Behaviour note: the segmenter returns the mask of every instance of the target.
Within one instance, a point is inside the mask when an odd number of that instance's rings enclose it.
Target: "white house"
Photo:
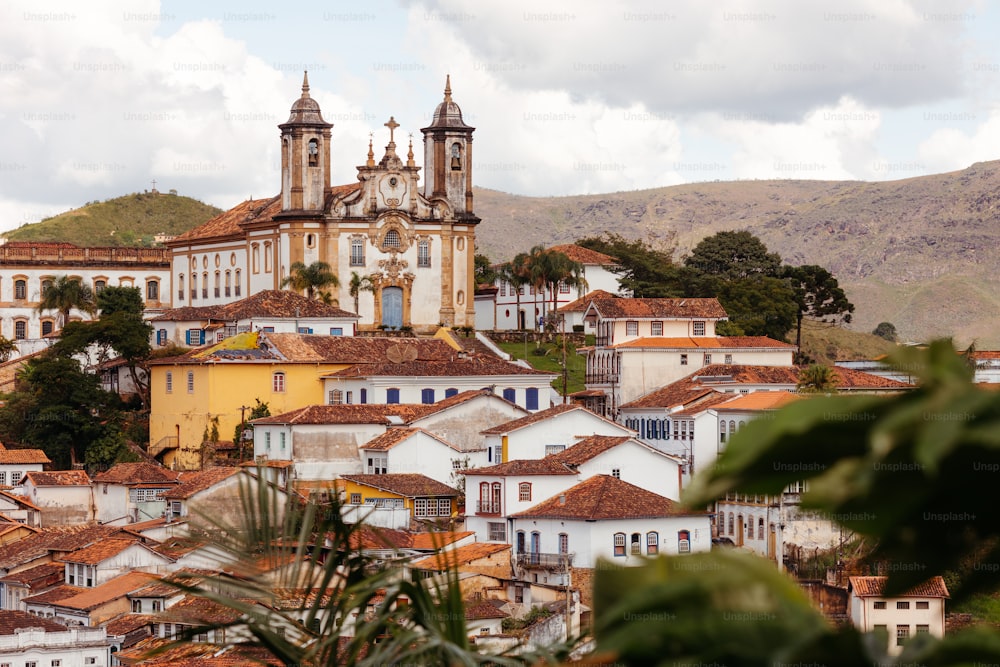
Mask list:
[[[251,469],[229,466],[217,466],[201,470],[182,473],[179,485],[164,493],[167,521],[173,521],[197,517],[228,525],[241,526],[244,519],[242,492],[253,492],[262,481],[256,477]],[[286,491],[275,491],[284,500]]]
[[[674,501],[608,475],[595,475],[528,509],[511,515],[515,546],[515,567],[522,576],[540,571],[558,572],[567,568],[595,568],[601,558],[618,565],[638,565],[647,556],[708,551],[711,547],[711,519],[708,513],[683,511]]]
[[[519,459],[536,459],[565,450],[582,438],[593,435],[627,436],[635,433],[629,429],[593,413],[578,404],[559,404],[550,408],[497,425],[482,431],[489,465]]]
[[[0,516],[12,521],[36,528],[41,526],[41,508],[28,501],[26,498],[7,491],[0,490]]]
[[[126,573],[139,571],[152,572],[165,571],[172,563],[171,559],[147,546],[136,538],[122,537],[112,537],[66,554],[62,559],[65,565],[65,581],[67,585],[91,588],[99,586]]]
[[[52,619],[39,617],[20,610],[0,610],[0,664],[45,666],[58,665],[69,667],[81,666],[106,667],[111,664],[111,646],[104,628],[69,627]]]
[[[84,470],[70,470],[66,471],[27,472],[14,492],[24,497],[41,510],[43,526],[69,525],[86,523],[95,519],[93,492],[90,479]]]
[[[852,623],[862,632],[885,630],[888,634],[888,651],[890,655],[897,655],[902,652],[904,643],[914,635],[928,634],[941,638],[945,633],[945,600],[950,596],[942,576],[935,576],[911,590],[888,598],[884,593],[887,576],[858,576],[849,578],[848,593],[848,612]]]
[[[673,500],[679,500],[682,484],[680,459],[657,450],[630,436],[606,436],[596,435],[582,439],[568,449],[548,457],[579,472],[582,480],[599,475],[608,475]]]
[[[165,509],[163,494],[178,485],[178,473],[159,465],[146,462],[117,463],[106,471],[97,473],[93,478],[94,490],[94,502],[97,512],[97,521],[103,524],[122,525],[144,521],[161,517]]]
[[[43,470],[43,465],[52,463],[42,449],[9,449],[0,443],[0,488],[7,486],[17,486],[26,472],[39,472]]]
[[[171,343],[183,346],[196,346],[212,342],[219,342],[238,333],[253,331],[350,336],[355,335],[358,315],[287,290],[264,290],[243,299],[220,305],[182,307],[168,310],[150,320],[154,330],[152,344],[162,346]]]
[[[471,465],[471,459],[467,460],[457,448],[434,434],[423,429],[402,427],[393,427],[366,443],[362,448],[362,461],[365,474],[380,474],[401,472],[422,474],[444,484],[455,484],[457,472]]]

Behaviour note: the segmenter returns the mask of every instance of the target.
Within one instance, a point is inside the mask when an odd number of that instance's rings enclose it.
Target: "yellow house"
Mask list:
[[[346,503],[345,510],[362,514],[382,510],[407,510],[396,514],[405,516],[407,524],[409,518],[420,520],[452,517],[456,511],[456,500],[462,494],[455,489],[421,474],[405,473],[342,475],[337,483]],[[403,527],[399,526],[383,526],[377,517],[369,516],[367,523],[384,527]]]
[[[429,339],[363,338],[283,333],[250,332],[236,335],[210,347],[196,349],[180,356],[150,362],[150,389],[151,399],[149,452],[169,466],[182,470],[200,469],[207,462],[208,452],[203,446],[206,432],[217,426],[219,441],[230,441],[242,419],[248,419],[257,399],[267,404],[271,414],[281,414],[310,405],[325,404],[323,376],[353,366],[386,360],[386,349],[404,340],[417,348],[420,359],[432,359],[453,354],[453,350],[442,341]]]

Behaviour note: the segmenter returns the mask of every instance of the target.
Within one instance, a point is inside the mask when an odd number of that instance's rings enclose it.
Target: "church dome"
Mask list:
[[[307,72],[304,76],[301,96],[292,105],[289,118],[284,125],[295,124],[302,124],[330,126],[322,117],[320,107],[317,101],[310,96],[309,91],[309,86]]]
[[[467,129],[474,129],[464,123],[460,107],[451,99],[450,74],[446,80],[446,85],[444,93],[444,99],[436,108],[429,128],[440,127]]]

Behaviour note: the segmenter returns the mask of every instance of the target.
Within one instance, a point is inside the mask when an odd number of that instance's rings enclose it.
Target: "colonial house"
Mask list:
[[[593,413],[577,404],[561,404],[497,425],[482,431],[488,464],[500,463],[518,459],[536,459],[565,450],[582,438],[593,435],[627,436],[635,433],[630,429]]]
[[[596,435],[581,439],[568,449],[549,456],[553,460],[566,465],[579,473],[582,480],[605,474],[674,500],[679,500],[682,486],[681,462],[678,458],[657,450],[630,436],[606,436]]]
[[[75,627],[71,628],[50,618],[43,618],[18,610],[1,610],[0,615],[0,664],[13,665],[57,666],[62,665],[90,665],[101,667],[108,665],[111,646],[104,628]]]
[[[153,346],[163,346],[169,343],[189,347],[218,342],[240,333],[259,331],[270,333],[293,333],[344,336],[354,335],[358,318],[355,314],[287,290],[264,290],[245,298],[221,305],[181,307],[167,310],[149,321],[153,328]]]
[[[888,654],[899,655],[908,639],[917,635],[926,634],[941,638],[945,635],[945,600],[950,596],[942,576],[936,576],[904,593],[889,597],[885,595],[886,576],[858,576],[849,578],[848,593],[848,611],[851,622],[862,632],[885,630],[888,635]]]
[[[464,574],[474,573],[502,578],[510,578],[512,573],[511,550],[510,545],[476,542],[451,549],[442,551],[410,563],[408,567],[423,577],[446,573],[450,571],[458,570]]]
[[[259,483],[264,483],[250,469],[228,466],[218,466],[195,471],[181,473],[179,485],[165,492],[166,517],[169,522],[197,517],[224,525],[242,525],[244,504],[241,494],[254,491]],[[285,497],[285,491],[276,491],[281,497]]]
[[[427,521],[450,520],[456,510],[460,492],[454,488],[420,474],[408,473],[390,473],[382,474],[343,475],[337,482],[345,502],[343,508],[346,520],[362,521],[374,526],[392,528],[408,528],[412,521]]]
[[[65,565],[65,583],[69,585],[90,588],[100,586],[126,573],[138,571],[153,572],[164,571],[173,563],[170,559],[146,545],[136,538],[122,535],[109,538],[81,548],[65,555],[62,560]]]
[[[714,363],[790,366],[797,347],[762,336],[716,336],[716,323],[728,317],[716,298],[656,299],[637,299],[615,298],[592,300],[583,318],[597,328],[595,345],[587,351],[586,390],[575,395],[575,399],[599,414],[616,418],[622,405],[689,374],[692,366],[708,366]]]
[[[14,492],[23,497],[40,509],[42,526],[70,525],[89,522],[96,518],[96,511],[91,481],[86,472],[81,470],[70,470],[66,471],[27,472]]]
[[[351,404],[401,403],[403,395],[440,398],[468,382],[468,375],[475,376],[472,385],[477,389],[495,384],[512,390],[522,408],[533,397],[546,396],[553,375],[526,369],[483,352],[465,353],[440,338],[366,338],[277,333],[253,332],[241,334],[215,345],[151,363],[150,453],[181,469],[197,469],[203,465],[202,443],[208,430],[217,429],[224,439],[248,416],[255,399],[268,404],[271,414],[280,414],[333,400]],[[350,375],[338,389],[327,389],[328,376],[346,370]],[[389,387],[384,379],[396,378]],[[418,374],[423,367],[427,375]]]
[[[160,465],[146,462],[116,464],[106,471],[97,473],[93,478],[94,490],[94,502],[97,512],[97,521],[103,524],[122,525],[144,521],[161,517],[165,509],[164,494],[178,484],[178,473]]]
[[[434,434],[423,429],[403,427],[392,427],[363,445],[361,454],[364,474],[380,474],[404,472],[422,474],[444,484],[453,484],[456,480],[456,471],[466,467],[466,459],[457,448]]]
[[[424,180],[421,187],[412,149],[401,159],[393,134],[400,125],[392,117],[385,123],[390,137],[383,156],[377,163],[372,146],[354,184],[331,186],[331,124],[326,122],[305,78],[300,98],[293,103],[288,120],[280,125],[281,192],[273,198],[247,201],[166,243],[171,252],[171,271],[176,278],[174,307],[226,304],[225,290],[231,285],[234,298],[279,288],[294,263],[326,262],[341,280],[332,297],[342,305],[352,302],[349,278],[355,273],[368,279],[373,290],[359,297],[359,330],[411,328],[418,333],[432,331],[439,326],[474,326],[474,296],[475,227],[479,222],[473,207],[473,127],[466,125],[448,83],[428,126],[420,130],[424,136]]]
[[[92,588],[81,588],[74,586],[57,587],[45,593],[27,598],[23,601],[28,612],[56,620],[72,626],[96,627],[113,618],[129,611],[130,606],[127,594],[148,584],[156,576],[143,572],[129,572]]]
[[[605,290],[597,289],[589,292],[583,296],[560,307],[557,312],[565,321],[567,331],[583,331],[590,334],[595,332],[595,321],[586,322],[584,316],[591,302],[596,299],[618,298],[617,294]]]
[[[58,328],[58,313],[52,311],[38,312],[42,291],[57,278],[63,276],[74,277],[97,292],[108,286],[136,287],[141,290],[147,312],[155,312],[170,305],[170,273],[168,252],[161,248],[79,247],[69,243],[32,242],[8,242],[0,247],[0,308],[4,314],[0,321],[0,335],[17,342],[21,355],[37,351],[48,346],[42,339]],[[91,319],[87,313],[73,309],[69,319]]]
[[[595,475],[529,508],[511,515],[515,545],[515,568],[521,577],[560,582],[570,572],[569,568],[592,569],[603,559],[614,565],[638,565],[647,556],[708,551],[711,547],[711,518],[708,513],[685,511],[674,501],[608,475]]]
[[[16,486],[21,480],[24,474],[28,472],[39,472],[43,470],[43,465],[52,463],[42,449],[9,449],[0,443],[0,488],[8,486]]]
[[[23,497],[10,492],[0,490],[0,517],[30,527],[37,528],[41,526],[42,509]],[[0,534],[0,544],[13,538],[4,531]]]
[[[518,288],[499,277],[494,284],[498,287],[495,303],[482,305],[493,308],[493,321],[497,330],[530,330],[538,328],[539,318],[553,310],[566,314],[566,331],[573,331],[573,325],[585,324],[578,310],[563,311],[564,307],[594,291],[610,295],[619,292],[619,275],[613,271],[617,264],[617,259],[602,253],[573,244],[549,246],[548,251],[563,253],[571,260],[579,263],[583,269],[581,276],[585,281],[584,285],[574,288],[564,283],[560,283],[554,296],[548,287],[538,290],[528,284]]]
[[[7,609],[18,610],[22,608],[21,600],[53,587],[64,583],[65,569],[62,563],[51,562],[29,568],[0,578],[3,594],[0,600],[0,609]]]

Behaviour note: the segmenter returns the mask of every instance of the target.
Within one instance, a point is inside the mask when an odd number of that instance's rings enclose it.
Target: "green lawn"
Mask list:
[[[517,359],[526,359],[531,366],[539,370],[557,373],[561,376],[552,381],[552,385],[561,395],[563,388],[562,346],[558,341],[550,343],[536,343],[529,340],[526,344],[522,342],[510,343],[496,343],[500,348]],[[584,389],[586,358],[582,355],[577,354],[575,346],[567,342],[566,348],[567,372],[567,392],[572,393]]]

